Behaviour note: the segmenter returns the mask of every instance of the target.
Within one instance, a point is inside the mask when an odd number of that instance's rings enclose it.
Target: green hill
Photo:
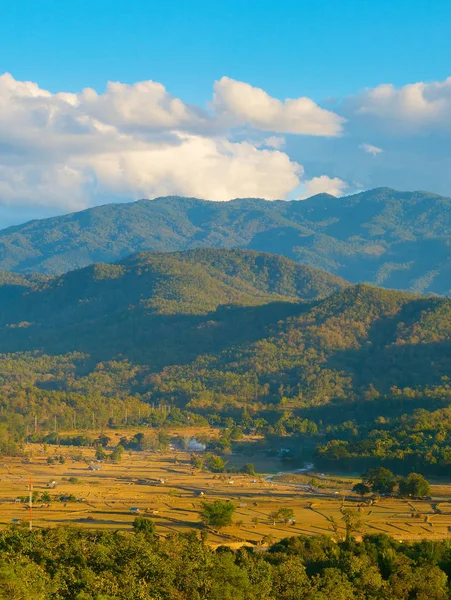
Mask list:
[[[24,273],[38,272],[50,274],[61,273],[99,262],[113,262],[142,250],[165,251],[181,251],[194,248],[243,248],[283,255],[300,263],[324,269],[352,282],[368,282],[373,284],[419,292],[450,293],[451,254],[450,249],[451,221],[451,199],[424,192],[398,192],[385,187],[342,198],[321,194],[307,200],[290,202],[253,199],[240,199],[227,202],[211,202],[188,198],[169,197],[124,204],[111,204],[64,216],[32,222],[0,231],[0,269]]]
[[[168,340],[172,339],[176,346],[193,324],[208,320],[208,315],[222,306],[248,306],[316,299],[326,296],[348,285],[344,280],[312,268],[302,266],[283,257],[243,250],[202,249],[178,253],[159,253],[143,252],[113,264],[97,264],[53,278],[17,277],[10,276],[0,288],[0,325],[3,331],[0,346],[3,351],[41,349],[51,353],[58,353],[79,350],[101,357],[112,353],[123,354],[136,348],[139,355],[143,351],[136,342],[137,337],[145,346],[165,343],[165,352],[156,351],[159,362],[165,354],[176,356],[175,351]],[[196,353],[196,347],[186,347],[185,352]],[[14,287],[9,281],[18,281]]]
[[[255,402],[255,376],[262,391],[259,395],[259,406],[278,404],[283,396],[292,407],[312,407],[346,399],[353,401],[372,385],[385,392],[394,386],[415,388],[438,384],[450,371],[451,301],[445,298],[426,298],[364,285],[348,286],[344,281],[280,257],[239,250],[196,250],[175,254],[140,253],[112,265],[95,265],[35,284],[0,310],[0,352],[37,352],[55,356],[76,352],[85,354],[91,369],[99,362],[125,360],[138,366],[141,374],[134,380],[138,387],[150,373],[160,373],[157,386],[147,383],[141,390],[183,406],[204,406],[210,402],[217,404],[219,395],[229,405],[243,406]],[[165,389],[171,389],[167,399]]]
[[[205,417],[214,425],[232,418],[246,428],[259,428],[271,443],[313,451],[316,447],[318,464],[358,469],[386,459],[403,470],[426,464],[428,471],[442,473],[451,463],[451,304],[449,298],[420,296],[361,284],[352,286],[334,276],[296,264],[286,258],[244,250],[199,249],[180,253],[141,253],[112,264],[98,264],[52,278],[5,276],[0,291],[0,451],[9,451],[1,427],[8,426],[19,440],[36,416],[41,428],[53,428],[55,416],[60,427],[70,427],[75,413],[80,427],[89,428],[93,414],[100,427],[121,425],[126,406],[127,423],[194,423]]]

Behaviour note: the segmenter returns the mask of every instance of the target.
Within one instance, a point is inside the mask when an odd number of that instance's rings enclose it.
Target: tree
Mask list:
[[[343,516],[342,517],[343,522],[344,520],[346,531],[346,540],[349,542],[353,533],[359,531],[362,525],[362,522],[357,512],[349,508],[347,508],[342,511]]]
[[[279,518],[286,524],[292,520],[294,516],[294,513],[293,509],[288,508],[284,507],[281,507],[278,511]]]
[[[203,467],[204,461],[203,457],[200,456],[195,454],[191,454],[190,461],[191,465],[195,468],[197,469],[201,469]]]
[[[382,494],[392,494],[396,484],[396,479],[392,472],[383,467],[377,467],[379,468],[369,469],[362,477],[363,483],[369,486],[373,492],[376,492]]]
[[[370,487],[366,484],[362,482],[355,484],[352,489],[355,493],[359,494],[362,498],[366,495],[370,493],[371,491]]]
[[[243,433],[242,429],[235,425],[231,428],[229,432],[229,436],[230,440],[235,441],[242,439],[244,434]]]
[[[156,531],[155,522],[151,519],[141,516],[139,516],[134,519],[133,526],[135,533],[142,533],[148,537],[153,537]]]
[[[272,522],[275,527],[276,522],[278,519],[279,515],[278,510],[277,510],[270,512],[268,515],[269,520],[272,521]]]
[[[255,466],[251,463],[246,463],[241,469],[241,473],[250,475],[251,476],[255,476]]]
[[[110,439],[106,434],[102,433],[95,441],[94,443],[103,447],[103,448],[107,448],[111,441],[111,437]]]
[[[202,502],[202,518],[204,523],[217,529],[221,529],[221,528],[232,524],[232,517],[236,507],[234,503],[230,501],[225,501],[217,500],[212,503],[206,502]]]
[[[224,472],[227,463],[220,457],[216,455],[208,454],[206,462],[207,466],[212,472],[216,473],[220,473]]]
[[[167,451],[169,448],[171,440],[171,437],[165,432],[161,430],[159,431],[158,432],[158,449],[161,451]]]
[[[120,444],[118,444],[114,449],[110,456],[110,459],[115,462],[120,462],[122,458],[122,456],[124,452],[124,447]]]
[[[399,485],[399,489],[400,495],[405,496],[419,497],[428,496],[430,493],[430,485],[428,481],[420,474],[416,473],[410,473],[408,476],[400,480]]]
[[[95,453],[95,456],[97,460],[104,460],[107,458],[107,454],[105,452],[104,448],[101,446],[97,446]]]
[[[276,521],[282,521],[286,524],[293,519],[294,515],[294,510],[289,508],[281,507],[276,510],[271,512],[268,516],[275,526]]]

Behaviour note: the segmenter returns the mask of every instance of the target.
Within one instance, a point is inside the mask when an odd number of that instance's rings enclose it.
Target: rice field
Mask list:
[[[361,523],[355,533],[358,537],[364,533],[386,533],[400,540],[438,539],[451,536],[451,486],[441,484],[432,488],[432,501],[382,498],[375,502],[363,501],[350,491],[355,479],[321,476],[319,489],[309,486],[312,474],[276,476],[268,481],[264,475],[255,477],[239,474],[215,474],[192,469],[189,453],[173,451],[162,454],[146,452],[126,452],[120,463],[96,463],[93,449],[69,447],[48,447],[45,454],[43,445],[29,444],[27,458],[7,458],[0,463],[0,528],[16,522],[29,522],[30,512],[26,499],[30,478],[38,498],[34,503],[32,515],[33,527],[55,526],[65,524],[97,529],[130,530],[137,514],[149,516],[155,521],[158,533],[164,535],[174,531],[187,531],[201,528],[200,510],[203,501],[232,500],[237,506],[234,516],[234,525],[217,532],[209,531],[208,540],[212,545],[262,544],[292,535],[344,535],[343,509],[352,508]],[[269,515],[282,506],[294,511],[294,520],[287,524],[272,521]],[[257,465],[266,465],[267,470],[277,471],[277,461],[251,460]],[[64,463],[47,464],[48,456],[64,456]],[[45,493],[50,494],[50,501],[39,499]],[[234,459],[241,464],[250,459]]]

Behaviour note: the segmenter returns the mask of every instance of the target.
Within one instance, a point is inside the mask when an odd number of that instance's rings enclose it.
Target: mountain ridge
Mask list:
[[[268,201],[260,199],[235,199],[228,202],[216,202],[175,196],[118,204],[107,204],[64,216],[30,222],[0,231],[0,270],[23,273],[40,272],[46,274],[62,273],[98,262],[114,262],[142,250],[172,252],[204,247],[241,248],[283,255],[297,262],[328,271],[354,283],[361,281],[390,288],[395,287],[420,293],[430,292],[440,294],[451,294],[451,199],[427,192],[398,192],[389,188],[376,189],[338,198],[323,194],[301,201]]]

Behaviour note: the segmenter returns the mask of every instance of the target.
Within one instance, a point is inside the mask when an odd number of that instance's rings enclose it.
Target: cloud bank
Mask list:
[[[73,210],[89,206],[106,197],[111,200],[168,195],[190,195],[213,200],[226,200],[236,197],[256,196],[268,199],[287,198],[300,183],[304,168],[282,151],[285,138],[275,135],[267,137],[267,132],[284,132],[320,136],[338,135],[343,119],[306,98],[282,102],[247,84],[224,78],[216,83],[213,102],[209,110],[187,104],[171,95],[162,84],[149,80],[132,85],[110,82],[102,95],[89,88],[77,93],[49,93],[34,82],[18,81],[8,73],[0,77],[0,204],[37,205],[65,210]],[[244,126],[252,130],[252,134],[237,141],[234,135],[235,128]]]
[[[167,195],[188,195],[218,201],[251,196],[272,199],[302,198],[324,192],[338,196],[365,188],[388,186],[404,189],[427,189],[451,196],[451,78],[438,82],[418,82],[399,87],[387,83],[361,91],[339,102],[335,110],[327,110],[308,97],[280,100],[247,83],[224,77],[214,83],[211,102],[204,107],[187,104],[170,94],[160,82],[142,81],[132,85],[111,81],[102,94],[88,88],[76,93],[51,93],[33,82],[16,80],[10,73],[0,76],[0,227],[6,223],[10,212],[18,223],[29,215],[43,215],[80,209],[101,203]]]

